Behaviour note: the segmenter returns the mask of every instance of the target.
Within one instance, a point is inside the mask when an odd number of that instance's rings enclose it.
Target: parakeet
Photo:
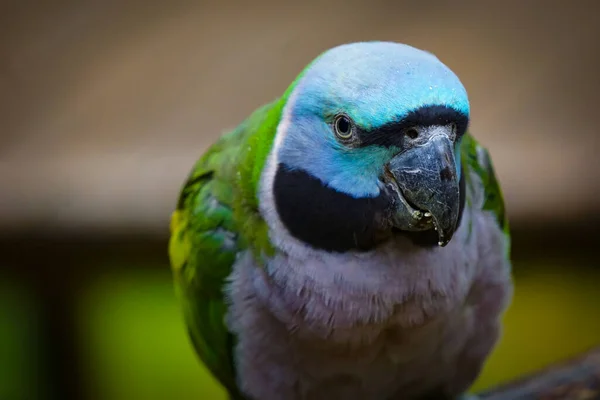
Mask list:
[[[512,296],[509,228],[502,195],[489,154],[468,131],[470,108],[467,92],[458,77],[432,53],[404,44],[389,42],[359,42],[336,46],[315,57],[278,99],[258,109],[232,131],[223,135],[200,157],[184,185],[171,219],[170,260],[189,335],[199,358],[227,390],[232,399],[277,400],[313,399],[380,400],[407,399],[452,399],[461,397],[475,380],[500,334],[502,315]]]

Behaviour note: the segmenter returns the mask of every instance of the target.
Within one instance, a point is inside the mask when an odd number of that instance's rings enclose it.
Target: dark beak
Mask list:
[[[416,214],[425,218],[430,218],[437,232],[440,246],[445,246],[451,239],[457,227],[460,205],[459,180],[457,176],[453,148],[453,144],[446,134],[436,134],[423,144],[409,149],[393,158],[388,165],[388,169],[396,182],[405,201],[411,207],[417,210]]]

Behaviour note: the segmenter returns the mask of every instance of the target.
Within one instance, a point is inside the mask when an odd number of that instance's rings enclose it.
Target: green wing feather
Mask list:
[[[222,292],[223,283],[229,274],[237,252],[241,249],[233,219],[232,206],[232,185],[226,180],[230,173],[231,158],[235,156],[235,148],[230,142],[235,139],[235,135],[224,137],[212,147],[208,151],[198,162],[182,190],[177,207],[172,216],[169,249],[176,290],[183,307],[184,316],[191,340],[200,358],[217,379],[230,391],[235,391],[235,377],[232,360],[232,338],[225,325],[224,318],[227,309]]]
[[[466,133],[462,140],[461,151],[463,158],[463,164],[467,168],[466,180],[471,192],[477,190],[474,185],[481,185],[483,189],[482,209],[493,213],[499,226],[505,234],[507,246],[506,251],[506,256],[510,258],[510,237],[509,224],[505,208],[505,204],[502,192],[496,176],[491,157],[487,149],[480,145],[470,133]],[[478,178],[477,182],[473,179],[473,175]],[[471,198],[467,197],[467,201],[472,202]]]
[[[256,195],[258,184],[256,169],[262,169],[270,148],[284,101],[278,100],[259,109],[247,120],[232,132],[220,138],[197,162],[181,191],[176,210],[172,214],[169,253],[176,291],[182,305],[185,320],[191,340],[197,353],[204,364],[229,392],[232,398],[242,398],[237,390],[233,357],[234,338],[228,330],[225,321],[227,306],[223,290],[237,255],[241,251],[249,249],[259,257],[270,252],[266,225],[258,213],[258,203]]]

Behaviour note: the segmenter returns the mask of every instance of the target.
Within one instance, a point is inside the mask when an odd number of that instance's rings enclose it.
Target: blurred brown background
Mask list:
[[[197,2],[28,0],[3,2],[0,6],[0,399],[52,398],[139,399],[222,398],[222,393],[199,365],[186,338],[171,288],[166,249],[169,217],[180,187],[193,162],[220,133],[235,126],[254,109],[280,95],[301,69],[323,50],[348,41],[396,40],[433,52],[460,76],[471,96],[473,133],[491,150],[504,191],[514,233],[514,265],[517,287],[514,303],[507,315],[505,336],[474,389],[503,382],[600,343],[600,266],[593,252],[600,216],[597,114],[600,85],[600,3],[537,1],[373,1],[235,2],[201,1]]]

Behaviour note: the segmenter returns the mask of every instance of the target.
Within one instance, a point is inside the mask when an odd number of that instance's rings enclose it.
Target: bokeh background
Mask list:
[[[375,1],[231,2],[23,0],[0,4],[0,399],[223,399],[223,392],[197,361],[188,342],[172,288],[166,249],[169,217],[180,187],[195,159],[222,132],[236,125],[255,108],[281,94],[303,67],[324,49],[346,42],[378,39],[404,42],[433,52],[462,78],[472,100],[472,131],[491,150],[512,221],[516,294],[507,315],[504,336],[474,388],[479,390],[510,380],[600,344],[600,267],[596,254],[600,213],[600,169],[597,155],[600,72],[600,3],[589,1]]]

